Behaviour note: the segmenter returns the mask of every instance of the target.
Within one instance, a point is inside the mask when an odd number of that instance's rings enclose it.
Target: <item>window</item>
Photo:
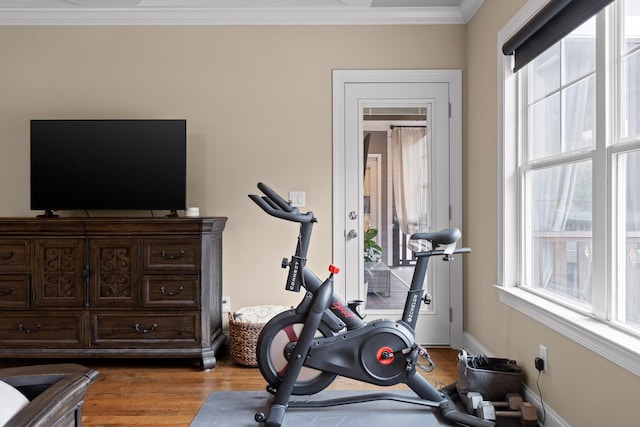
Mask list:
[[[640,1],[619,0],[585,22],[514,73],[507,58],[501,71],[502,111],[502,233],[501,300],[551,326],[639,375],[640,349]]]
[[[518,172],[523,211],[520,219],[523,232],[523,259],[521,284],[543,294],[588,311],[592,310],[592,275],[593,242],[592,233],[593,211],[593,174],[596,142],[596,34],[595,17],[591,19],[528,64],[518,75],[522,113],[520,119],[521,148],[522,154]]]

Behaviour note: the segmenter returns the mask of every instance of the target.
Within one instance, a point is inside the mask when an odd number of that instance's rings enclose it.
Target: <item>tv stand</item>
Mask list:
[[[204,370],[216,366],[216,354],[226,346],[226,338],[222,331],[222,236],[227,217],[205,218],[75,218],[66,217],[47,220],[32,218],[0,218],[0,358],[198,358]]]
[[[171,210],[169,214],[165,215],[165,218],[171,218],[178,217],[178,213],[177,210]]]
[[[55,214],[54,214],[52,209],[45,209],[45,213],[40,215],[37,215],[37,218],[56,218],[60,216]]]

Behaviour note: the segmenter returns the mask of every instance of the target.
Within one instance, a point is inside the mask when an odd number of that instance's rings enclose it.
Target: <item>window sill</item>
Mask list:
[[[517,287],[508,287],[496,285],[500,301],[512,308],[538,321],[548,327],[629,371],[640,377],[640,339],[592,318],[568,309]]]

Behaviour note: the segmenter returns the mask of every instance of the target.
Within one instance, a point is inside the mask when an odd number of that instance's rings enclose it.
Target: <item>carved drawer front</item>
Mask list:
[[[0,272],[17,272],[28,271],[30,268],[31,254],[31,244],[29,240],[19,239],[0,239]]]
[[[110,306],[125,307],[138,306],[140,299],[140,290],[139,275],[140,257],[139,242],[135,239],[93,239],[91,243],[91,305],[105,307]]]
[[[85,258],[84,241],[80,239],[68,238],[55,239],[41,239],[36,242],[35,253],[35,269],[32,284],[34,295],[34,305],[44,307],[81,307],[85,305]]]
[[[40,346],[47,343],[53,344],[57,347],[79,347],[83,345],[83,318],[82,313],[44,313],[40,314],[22,313],[5,313],[0,316],[0,341],[22,346]]]
[[[195,238],[175,238],[171,239],[144,239],[144,268],[147,270],[198,270],[200,267],[200,240]]]
[[[0,308],[29,308],[29,282],[30,276],[26,275],[14,275],[6,274],[4,275],[0,275]]]
[[[148,307],[184,307],[197,308],[199,305],[199,276],[195,275],[147,275],[143,277],[143,297],[144,305]]]
[[[120,347],[127,344],[164,345],[168,343],[179,346],[195,345],[199,340],[200,325],[198,312],[192,312],[181,314],[151,313],[140,314],[136,312],[127,313],[121,312],[117,313],[99,313],[93,315],[93,346]]]

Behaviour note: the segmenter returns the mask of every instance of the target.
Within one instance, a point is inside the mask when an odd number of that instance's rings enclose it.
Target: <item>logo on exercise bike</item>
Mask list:
[[[335,301],[336,302],[333,302],[330,308],[332,311],[336,311],[340,312],[343,316],[345,318],[355,317],[355,316],[352,311],[343,305],[339,302]]]
[[[417,305],[418,305],[419,299],[417,294],[413,294],[411,300],[408,314],[408,318],[407,320],[408,322],[412,322],[415,314]]]
[[[292,260],[292,264],[293,265],[289,264],[290,268],[287,281],[287,285],[286,289],[290,291],[299,292],[301,288],[302,282],[300,274],[301,266],[300,261],[294,257]]]

